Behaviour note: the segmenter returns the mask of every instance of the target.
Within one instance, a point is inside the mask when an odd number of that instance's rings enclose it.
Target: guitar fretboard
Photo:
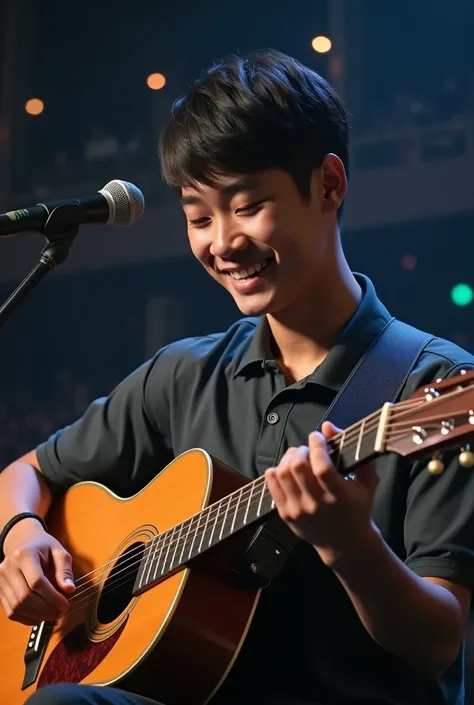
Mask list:
[[[166,531],[148,542],[140,566],[135,585],[134,591],[140,591],[156,582],[243,528],[262,519],[274,510],[274,504],[263,476],[245,485],[239,490],[211,505],[194,516]],[[341,432],[328,442],[329,453],[336,468],[341,474],[347,475],[358,465],[366,461],[375,454],[376,441],[382,410]]]

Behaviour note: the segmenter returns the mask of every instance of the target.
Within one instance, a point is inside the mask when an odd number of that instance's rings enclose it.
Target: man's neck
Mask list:
[[[299,302],[289,310],[266,316],[270,327],[275,348],[274,353],[289,382],[297,381],[311,373],[324,359],[332,346],[336,335],[350,319],[355,312],[362,296],[361,288],[344,259],[337,270],[323,282],[317,282],[313,290],[308,293],[304,300]]]

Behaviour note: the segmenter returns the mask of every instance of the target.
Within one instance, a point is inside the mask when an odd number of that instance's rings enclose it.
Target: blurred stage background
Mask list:
[[[145,193],[147,207],[141,223],[130,229],[84,228],[72,247],[68,261],[48,277],[1,330],[0,465],[4,465],[46,437],[52,431],[76,418],[93,397],[106,394],[116,383],[162,345],[178,337],[212,332],[228,326],[239,314],[230,297],[210,280],[188,252],[183,215],[160,180],[156,151],[158,135],[173,102],[205,67],[229,53],[270,46],[287,52],[329,78],[347,101],[352,123],[352,170],[343,237],[352,269],[368,273],[393,315],[450,339],[474,352],[473,310],[474,212],[474,3],[470,0],[385,0],[257,0],[189,2],[117,1],[2,0],[0,14],[0,211],[32,205],[40,200],[93,193],[114,177],[135,182]],[[4,300],[37,259],[44,241],[38,234],[0,241],[0,297]]]

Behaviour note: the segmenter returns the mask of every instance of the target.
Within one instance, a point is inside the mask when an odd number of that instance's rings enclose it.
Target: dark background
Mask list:
[[[371,201],[395,173],[407,180],[416,168],[421,176],[412,187],[412,199],[433,204],[413,211],[413,218],[397,217],[397,209],[362,228],[348,217],[343,237],[350,265],[371,276],[383,301],[395,316],[450,339],[474,352],[473,305],[455,306],[449,292],[459,281],[474,287],[474,195],[455,206],[446,195],[449,186],[469,191],[474,163],[474,66],[473,57],[474,3],[470,0],[398,0],[321,0],[213,2],[123,2],[3,0],[0,4],[0,209],[31,205],[42,198],[93,192],[114,177],[136,182],[146,194],[149,233],[159,232],[161,208],[175,208],[174,199],[161,182],[155,146],[172,103],[204,69],[227,54],[269,46],[286,51],[332,80],[345,98],[351,115],[354,165],[351,183],[366,183],[364,210],[370,215]],[[91,237],[89,262],[69,257],[76,269],[52,273],[0,331],[0,465],[4,465],[80,414],[94,396],[107,394],[119,380],[150,355],[155,341],[160,344],[179,336],[210,333],[228,326],[239,314],[229,296],[212,282],[186,252],[184,223],[137,261],[132,255],[137,235],[130,231],[129,257],[113,258],[113,238],[110,234],[111,266],[89,268],[95,253]],[[28,272],[39,252],[41,240],[10,248],[0,241],[0,298],[4,300],[19,280],[12,272]],[[328,35],[335,45],[329,54],[319,55],[310,47],[313,36]],[[25,101],[36,96],[44,101],[44,113],[35,117],[25,112]],[[150,91],[146,77],[158,70],[168,81],[162,91]],[[166,256],[166,241],[183,242],[182,256]],[[439,191],[431,193],[429,176],[436,168],[441,175]]]

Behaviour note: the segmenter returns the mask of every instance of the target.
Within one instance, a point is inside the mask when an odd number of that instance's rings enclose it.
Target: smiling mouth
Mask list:
[[[241,269],[236,271],[228,271],[224,273],[230,275],[233,279],[237,280],[241,280],[250,279],[258,275],[262,271],[271,263],[272,259],[268,259],[268,260],[252,265],[245,269]]]

